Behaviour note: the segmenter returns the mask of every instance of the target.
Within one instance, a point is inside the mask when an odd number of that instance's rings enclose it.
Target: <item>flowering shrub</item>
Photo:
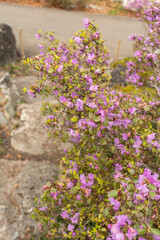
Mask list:
[[[159,175],[154,171],[158,171],[160,146],[159,140],[160,126],[160,119],[157,115],[157,111],[160,101],[148,102],[141,97],[134,97],[109,88],[110,75],[109,70],[109,56],[95,25],[84,18],[84,30],[75,34],[68,44],[58,42],[54,37],[53,33],[38,34],[37,38],[50,41],[50,45],[40,44],[41,49],[45,48],[45,51],[41,51],[39,56],[27,61],[29,65],[40,72],[39,80],[31,87],[29,94],[34,97],[38,94],[56,96],[59,102],[56,106],[48,103],[43,106],[43,113],[48,116],[46,123],[46,128],[52,137],[65,141],[69,140],[73,142],[74,146],[60,162],[60,175],[58,180],[47,184],[43,189],[44,193],[37,203],[35,218],[39,222],[39,226],[42,231],[47,230],[47,239],[91,239],[95,240],[102,239],[112,240],[137,239],[141,240],[148,239],[160,239],[160,217],[159,213],[160,191],[160,184]]]
[[[150,86],[156,89],[158,96],[160,96],[160,66],[159,64],[160,58],[160,12],[159,3],[156,1],[151,4],[149,8],[144,9],[144,11],[142,12],[140,20],[141,20],[146,23],[148,27],[147,32],[147,36],[142,36],[144,35],[138,36],[136,34],[130,37],[130,39],[134,41],[136,47],[135,56],[133,60],[127,63],[128,68],[127,75],[127,81],[140,86]]]
[[[149,5],[151,0],[124,0],[123,5],[126,9],[130,10],[137,11],[141,10],[143,7],[148,7]]]

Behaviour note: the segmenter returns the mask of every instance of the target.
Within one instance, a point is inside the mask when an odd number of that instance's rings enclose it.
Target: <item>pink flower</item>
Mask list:
[[[63,66],[64,65],[60,65],[57,69],[57,72],[60,73],[62,72]]]
[[[120,206],[120,202],[116,200],[113,198],[108,198],[108,199],[111,203],[113,206],[113,210],[116,211],[118,210]]]
[[[74,105],[77,107],[77,111],[82,111],[83,110],[83,106],[84,102],[80,99],[77,99],[77,103]]]
[[[90,23],[88,19],[86,18],[84,18],[83,21],[84,27],[87,28],[88,28],[88,27]]]
[[[71,219],[71,221],[74,225],[74,223],[77,224],[78,222],[78,220],[80,213],[75,213],[75,214]]]
[[[97,91],[98,89],[98,85],[91,85],[89,89],[91,91]]]
[[[138,149],[139,149],[139,148],[142,143],[142,141],[141,141],[139,136],[134,137],[136,138],[136,140],[133,145],[133,148]]]
[[[131,115],[134,114],[134,113],[137,109],[134,107],[133,107],[129,109],[129,112]]]
[[[41,39],[41,36],[39,34],[35,34],[35,36],[37,39]]]
[[[128,138],[128,134],[124,133],[122,135],[122,139],[125,140],[129,139]]]
[[[61,216],[63,219],[68,218],[69,219],[70,218],[67,211],[65,210],[66,211],[62,211]]]
[[[155,138],[155,133],[148,135],[147,139],[147,143],[152,143],[152,142]]]
[[[80,44],[82,41],[83,40],[79,37],[75,36],[75,38],[74,39],[77,44]]]
[[[121,143],[120,142],[118,138],[115,138],[114,141],[114,145],[117,146],[117,144]]]
[[[73,232],[74,228],[75,228],[74,225],[70,224],[69,224],[67,228],[69,230],[67,231]]]
[[[87,104],[90,108],[95,109],[97,108],[97,105],[93,102],[91,102]]]
[[[71,188],[75,185],[71,182],[69,182],[67,185],[67,189]]]

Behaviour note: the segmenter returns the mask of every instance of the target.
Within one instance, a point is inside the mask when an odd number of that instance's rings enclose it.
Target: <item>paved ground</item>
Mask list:
[[[83,27],[83,18],[87,17],[90,20],[95,20],[98,25],[103,38],[106,41],[105,44],[111,52],[111,58],[115,56],[117,46],[117,42],[119,39],[122,41],[119,55],[122,59],[122,57],[130,56],[133,54],[132,49],[132,43],[128,40],[128,36],[134,33],[143,34],[145,30],[143,25],[137,19],[133,18],[124,17],[116,16],[109,16],[101,14],[91,14],[83,12],[74,12],[62,10],[49,9],[45,8],[32,7],[0,3],[0,23],[6,23],[12,27],[16,37],[17,41],[17,45],[19,48],[19,27],[22,27],[23,31],[23,38],[26,56],[30,56],[38,52],[38,48],[37,46],[38,42],[35,38],[35,32],[36,34],[40,28],[43,31],[50,31],[54,30],[56,37],[62,40],[68,40],[72,35]]]

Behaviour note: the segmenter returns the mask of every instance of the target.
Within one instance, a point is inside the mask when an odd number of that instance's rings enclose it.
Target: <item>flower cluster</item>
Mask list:
[[[144,9],[141,15],[140,21],[141,21],[145,22],[148,27],[147,34],[146,36],[140,35],[140,36],[136,34],[132,36],[129,38],[135,42],[135,56],[132,61],[128,62],[127,65],[128,69],[127,74],[127,78],[128,82],[141,86],[149,86],[156,89],[158,95],[160,96],[160,66],[159,64],[160,58],[160,10],[159,5],[160,3],[157,1],[152,1],[149,6],[149,7]]]
[[[113,89],[109,87],[110,71],[110,62],[108,52],[105,48],[96,26],[87,19],[84,19],[84,30],[75,34],[68,44],[58,42],[52,33],[43,34],[39,33],[38,38],[52,42],[48,47],[42,44],[46,50],[31,60],[27,60],[28,64],[40,72],[39,79],[31,89],[31,94],[53,95],[60,101],[55,105],[47,103],[43,107],[43,113],[47,115],[46,128],[53,137],[63,141],[71,141],[74,145],[72,149],[68,151],[65,157],[61,159],[59,179],[46,185],[43,189],[44,193],[37,203],[35,218],[40,222],[42,230],[47,229],[47,239],[102,239],[113,240],[134,239],[145,240],[157,239],[160,235],[160,216],[158,211],[160,198],[160,185],[159,176],[156,172],[159,165],[160,144],[159,140],[160,128],[160,120],[157,114],[160,104],[159,100],[147,101],[142,97],[129,95]],[[140,53],[136,56],[140,58]],[[129,63],[131,68],[133,63]]]
[[[134,11],[138,11],[142,9],[144,7],[149,6],[150,2],[150,0],[124,0],[124,3],[123,4],[126,9]]]

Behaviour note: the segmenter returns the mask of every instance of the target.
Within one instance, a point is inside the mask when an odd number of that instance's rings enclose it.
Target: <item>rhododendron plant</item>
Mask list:
[[[40,73],[37,81],[28,93],[34,97],[38,94],[55,97],[60,101],[55,105],[48,103],[43,105],[43,114],[47,116],[46,129],[52,137],[58,141],[71,141],[73,146],[60,161],[60,172],[58,180],[49,183],[43,187],[44,194],[37,201],[37,207],[34,215],[39,224],[41,231],[47,230],[46,239],[78,239],[94,240],[105,239],[109,240],[158,239],[160,235],[160,182],[158,173],[160,160],[159,156],[160,152],[160,119],[157,113],[160,106],[159,99],[148,101],[142,97],[125,94],[110,87],[110,61],[108,52],[105,47],[96,26],[87,19],[83,20],[85,30],[77,32],[68,43],[59,43],[55,38],[53,33],[48,33],[44,35],[40,32],[37,38],[42,40],[45,51],[32,59],[27,59],[28,64]],[[44,45],[45,40],[49,41],[50,45]],[[153,75],[157,78],[157,72]]]
[[[148,27],[146,36],[141,35],[140,37],[136,34],[132,36],[130,36],[130,39],[134,41],[136,50],[135,51],[135,56],[132,61],[128,62],[127,65],[128,68],[127,77],[128,82],[141,86],[151,86],[151,87],[156,89],[158,95],[160,96],[160,63],[159,65],[160,59],[160,4],[156,1],[155,1],[151,3],[149,7],[144,9],[141,14],[140,21],[143,21]]]

